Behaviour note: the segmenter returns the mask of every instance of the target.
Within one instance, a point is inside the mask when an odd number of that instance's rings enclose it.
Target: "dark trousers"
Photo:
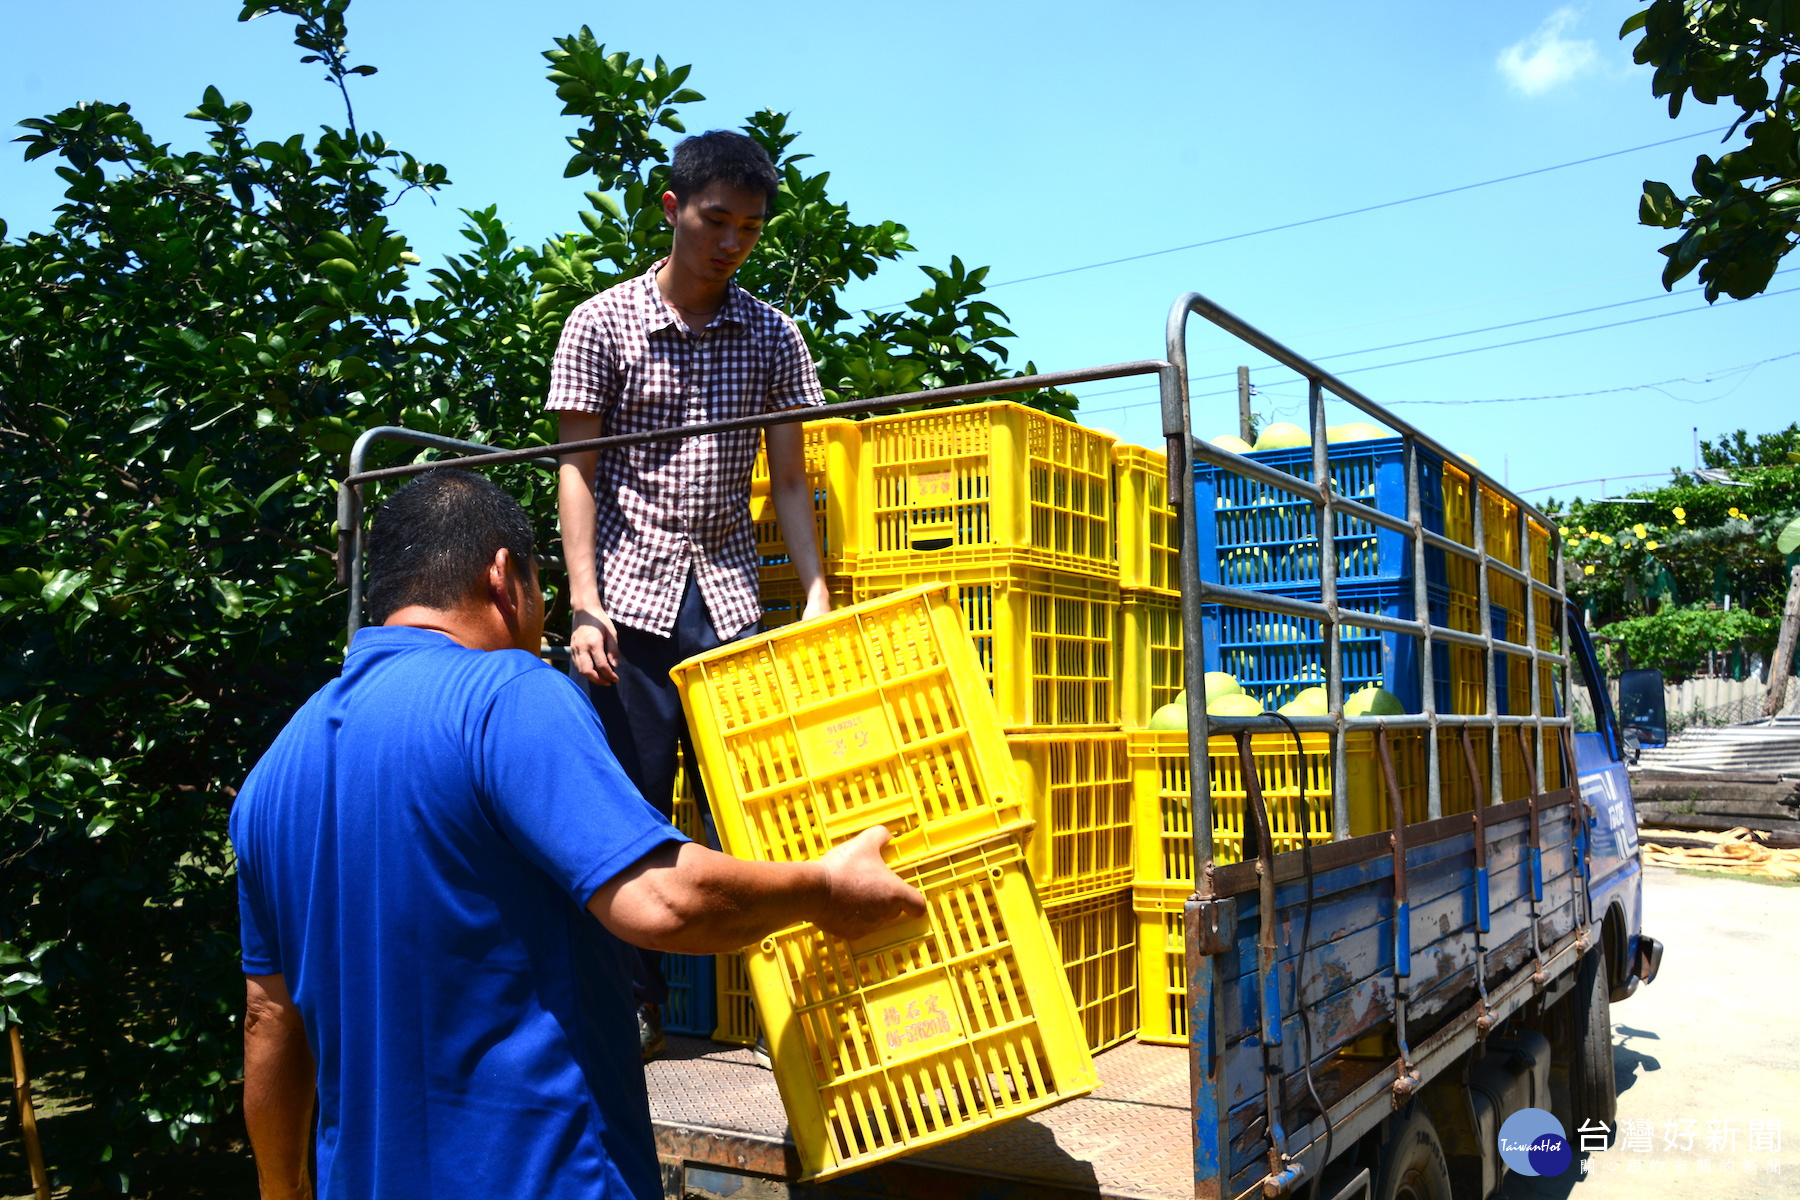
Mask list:
[[[619,651],[618,682],[608,687],[588,687],[610,745],[622,768],[648,802],[666,817],[672,815],[678,747],[688,765],[687,776],[710,834],[711,818],[678,691],[668,671],[688,658],[757,631],[756,623],[723,640],[714,629],[696,579],[689,571],[672,636],[664,637],[623,625],[617,625]],[[661,952],[639,950],[634,968],[633,991],[639,1003],[665,1004],[668,986],[661,970]]]

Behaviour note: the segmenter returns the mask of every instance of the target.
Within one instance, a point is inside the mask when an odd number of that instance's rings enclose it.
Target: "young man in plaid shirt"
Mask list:
[[[559,513],[574,614],[570,648],[575,669],[588,681],[614,754],[648,801],[667,816],[672,810],[677,745],[694,761],[680,700],[667,672],[682,660],[757,630],[760,613],[756,551],[749,513],[750,477],[760,437],[765,437],[773,507],[806,600],[804,617],[825,613],[830,607],[814,533],[813,499],[804,468],[802,425],[794,424],[564,456],[559,471]],[[560,413],[560,440],[569,441],[711,421],[824,403],[806,344],[791,318],[733,285],[731,276],[752,252],[780,181],[764,149],[745,135],[719,130],[686,139],[675,148],[663,214],[675,233],[669,255],[650,270],[582,303],[565,323],[555,356],[547,409]],[[646,951],[637,978],[643,1046],[647,1058],[661,1046],[659,1007],[667,998],[657,956]]]

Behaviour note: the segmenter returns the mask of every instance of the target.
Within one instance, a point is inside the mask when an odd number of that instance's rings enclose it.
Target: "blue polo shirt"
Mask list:
[[[317,1188],[319,1197],[661,1197],[625,947],[583,908],[591,894],[656,846],[685,839],[640,797],[612,756],[592,706],[568,678],[528,653],[470,651],[436,631],[384,626],[358,632],[340,677],[308,700],[252,771],[231,813],[230,834],[238,856],[243,970],[249,975],[282,974],[304,1022],[318,1071]]]

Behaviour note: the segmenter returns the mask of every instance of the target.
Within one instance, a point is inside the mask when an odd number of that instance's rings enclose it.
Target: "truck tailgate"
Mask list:
[[[886,1195],[949,1197],[1072,1196],[1185,1200],[1193,1195],[1187,1053],[1184,1049],[1129,1042],[1095,1058],[1102,1082],[1097,1091],[1054,1108],[824,1184],[807,1185],[807,1194],[875,1192]],[[784,1195],[780,1189],[744,1191],[746,1174],[792,1180],[799,1163],[786,1136],[786,1120],[772,1074],[756,1065],[748,1050],[701,1039],[670,1036],[666,1055],[645,1067],[667,1193],[767,1198]]]

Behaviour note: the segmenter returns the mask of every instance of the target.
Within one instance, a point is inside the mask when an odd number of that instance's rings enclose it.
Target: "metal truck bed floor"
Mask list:
[[[1129,1042],[1096,1057],[1101,1087],[1089,1096],[819,1187],[792,1189],[745,1180],[743,1173],[792,1180],[796,1165],[773,1075],[755,1064],[749,1051],[701,1039],[670,1036],[666,1055],[646,1067],[651,1109],[670,1195],[732,1196],[737,1200],[807,1194],[959,1197],[1034,1196],[1092,1196],[1183,1200],[1193,1194],[1186,1050]]]

